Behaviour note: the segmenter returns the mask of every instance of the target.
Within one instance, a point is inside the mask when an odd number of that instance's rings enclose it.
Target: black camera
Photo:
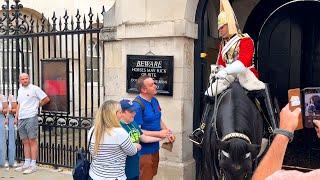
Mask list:
[[[314,125],[313,120],[320,120],[320,87],[307,87],[309,88],[305,88],[301,91],[302,103],[302,112],[303,124],[305,128],[314,128]]]

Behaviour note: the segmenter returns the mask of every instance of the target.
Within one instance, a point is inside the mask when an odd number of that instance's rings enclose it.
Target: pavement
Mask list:
[[[0,180],[45,180],[71,180],[73,179],[71,174],[72,174],[70,169],[55,169],[48,167],[38,167],[38,169],[37,171],[33,173],[28,175],[24,175],[20,172],[16,172],[15,173],[14,168],[9,169],[7,168],[0,168]]]

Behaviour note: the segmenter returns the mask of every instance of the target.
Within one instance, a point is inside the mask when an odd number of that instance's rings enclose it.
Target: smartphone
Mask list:
[[[297,108],[300,107],[301,109],[301,95],[300,88],[296,88],[294,89],[289,89],[288,91],[289,107],[290,110],[293,111]],[[296,130],[303,129],[304,125],[303,124],[303,120],[301,115],[300,113],[299,118],[298,125],[296,129]]]
[[[303,108],[302,108],[304,123],[304,127],[309,128],[314,128],[313,120],[320,120],[320,87],[307,87],[309,88],[305,88],[302,90]]]

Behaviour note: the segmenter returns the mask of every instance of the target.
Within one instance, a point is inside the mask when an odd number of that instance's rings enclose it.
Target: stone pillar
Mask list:
[[[102,30],[101,37],[105,42],[105,55],[106,59],[105,68],[105,99],[113,99],[118,100],[122,98],[128,98],[133,99],[137,94],[126,94],[126,57],[128,54],[135,55],[144,55],[150,53],[157,55],[174,56],[174,68],[173,97],[157,96],[161,106],[164,120],[167,126],[171,128],[176,136],[176,142],[174,143],[173,152],[169,152],[163,149],[160,150],[160,163],[157,175],[155,179],[161,180],[174,179],[195,180],[195,163],[193,158],[192,143],[188,141],[187,136],[192,131],[193,117],[194,61],[194,41],[197,37],[197,25],[185,13],[186,9],[191,9],[185,0],[165,0],[161,1],[141,0],[117,0],[111,9],[108,10],[104,16],[104,29]],[[195,7],[198,1],[194,1]],[[170,8],[169,4],[173,5]]]

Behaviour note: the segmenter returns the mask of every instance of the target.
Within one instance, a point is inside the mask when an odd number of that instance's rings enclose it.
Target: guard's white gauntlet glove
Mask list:
[[[228,73],[226,74],[232,75],[236,75],[242,73],[246,71],[246,68],[243,63],[239,60],[235,60],[234,62],[229,65],[227,65],[227,67],[222,70],[224,70]]]
[[[211,69],[211,72],[209,78],[210,83],[213,79],[214,78],[216,78],[216,75],[219,70],[224,68],[224,67],[219,65],[213,64],[210,65]]]
[[[228,74],[226,70],[224,69],[222,69],[214,76],[218,79],[222,79],[226,78],[226,77]]]

